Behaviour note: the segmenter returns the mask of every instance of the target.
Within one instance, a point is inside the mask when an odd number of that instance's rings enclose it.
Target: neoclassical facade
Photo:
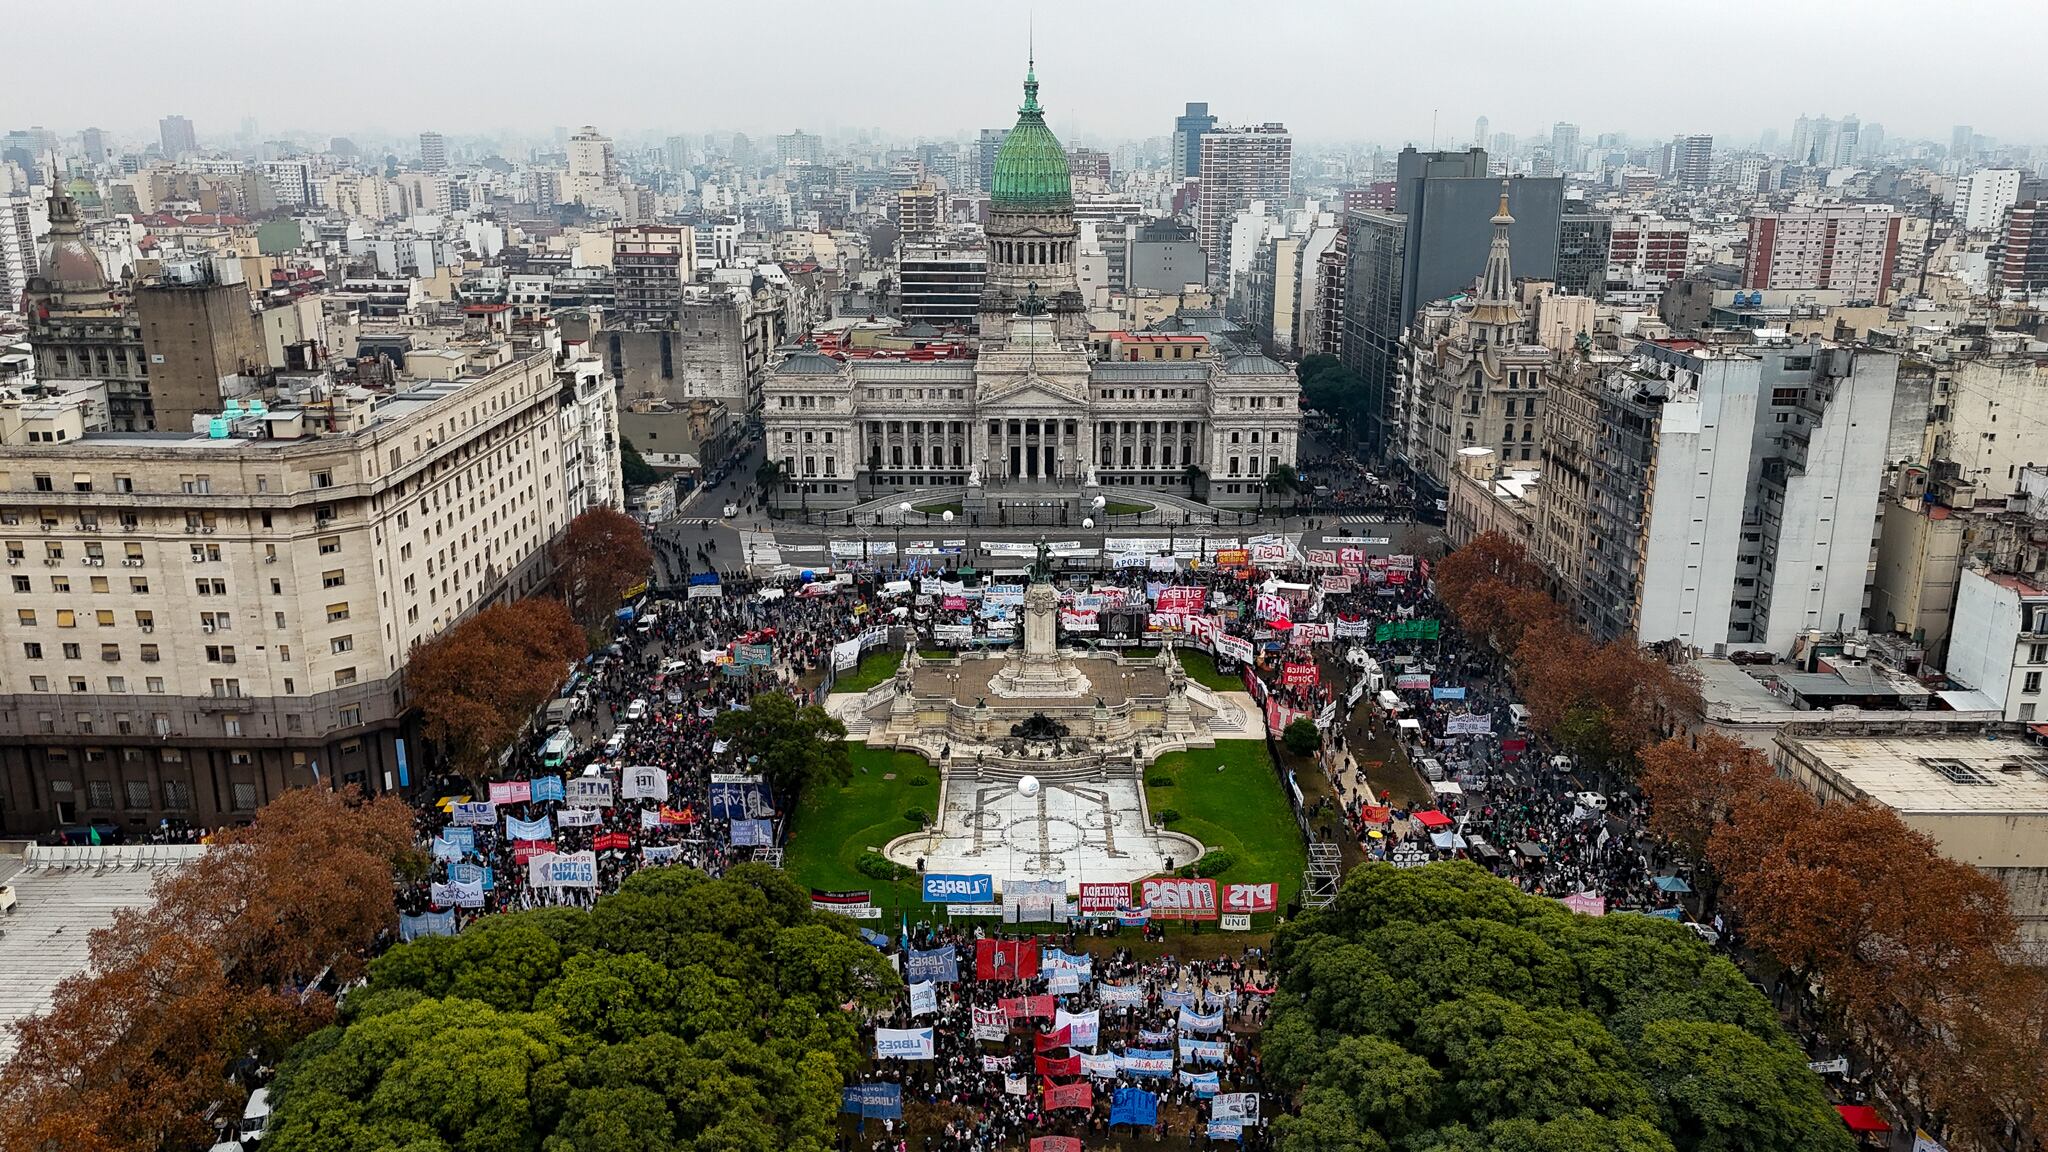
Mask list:
[[[786,480],[776,498],[783,508],[834,509],[917,488],[980,485],[994,492],[1073,491],[1090,484],[1191,495],[1189,467],[1199,468],[1211,504],[1253,508],[1261,503],[1263,479],[1274,464],[1295,464],[1301,419],[1297,377],[1212,314],[1186,314],[1178,323],[1207,337],[1206,355],[1183,360],[1116,360],[1092,350],[1075,274],[1076,234],[1066,155],[1044,122],[1034,74],[1027,77],[1019,121],[996,156],[987,233],[988,275],[981,311],[978,355],[974,361],[840,360],[806,347],[785,358],[763,386],[763,417],[769,458],[781,464]]]

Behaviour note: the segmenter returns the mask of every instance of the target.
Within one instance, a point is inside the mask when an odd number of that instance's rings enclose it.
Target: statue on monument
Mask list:
[[[1029,582],[1034,583],[1050,583],[1053,576],[1053,568],[1050,558],[1050,547],[1042,535],[1036,546],[1036,557],[1029,571]]]

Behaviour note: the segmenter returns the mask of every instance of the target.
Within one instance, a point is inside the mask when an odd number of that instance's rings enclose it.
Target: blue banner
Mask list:
[[[930,903],[948,903],[986,904],[994,901],[993,880],[991,874],[926,874],[923,878],[923,901]]]
[[[732,820],[766,818],[773,815],[772,799],[769,788],[758,779],[722,780],[714,779],[710,785],[709,808],[712,817]]]
[[[450,883],[455,884],[480,886],[481,890],[487,892],[494,889],[494,875],[491,868],[473,863],[456,863],[450,865],[448,871]]]
[[[734,820],[731,826],[731,842],[734,847],[757,846],[772,846],[774,841],[772,822],[765,820]]]
[[[1067,954],[1056,948],[1047,947],[1042,953],[1042,967],[1049,972],[1065,972],[1073,974],[1081,984],[1092,982],[1092,956],[1086,954],[1074,955]]]
[[[1162,1006],[1169,1008],[1193,1008],[1195,1001],[1194,993],[1187,991],[1176,990],[1161,992]]]
[[[1204,1033],[1218,1031],[1223,1027],[1223,1013],[1219,1010],[1206,1016],[1196,1012],[1192,1008],[1182,1007],[1179,1012],[1177,1023],[1180,1028],[1186,1031],[1200,1032]]]
[[[409,765],[406,744],[404,739],[399,738],[395,740],[395,748],[398,783],[401,788],[409,788]]]
[[[902,1115],[901,1085],[889,1083],[864,1083],[843,1088],[841,1113],[860,1116],[864,1119],[900,1119]]]
[[[948,945],[942,948],[929,951],[908,950],[904,978],[908,982],[928,981],[935,983],[953,983],[959,981],[957,955],[954,945]]]
[[[1225,1140],[1242,1141],[1242,1122],[1233,1120],[1213,1120],[1208,1123],[1206,1133],[1209,1140]]]
[[[409,941],[423,936],[436,935],[456,935],[455,917],[452,908],[438,912],[430,912],[418,915],[400,915],[400,933],[402,941]]]
[[[532,779],[530,787],[530,799],[535,802],[548,801],[559,802],[565,800],[565,788],[563,780],[558,777],[544,777]]]
[[[1151,1030],[1140,1028],[1139,1033],[1139,1042],[1145,1044],[1171,1044],[1174,1039],[1174,1033],[1172,1029]]]
[[[1205,1099],[1215,1096],[1220,1092],[1220,1073],[1213,1071],[1197,1073],[1184,1070],[1176,1074],[1179,1082],[1193,1088],[1197,1097]]]
[[[1170,1076],[1173,1072],[1174,1054],[1171,1049],[1148,1050],[1140,1049],[1128,1049],[1119,1054],[1119,1066],[1127,1073],[1146,1076]]]
[[[1180,1052],[1183,1059],[1191,1062],[1221,1064],[1225,1063],[1227,1058],[1227,1044],[1219,1040],[1203,1040],[1183,1039],[1179,1042]]]
[[[552,840],[553,833],[550,819],[546,816],[531,821],[521,820],[508,815],[505,820],[506,837],[510,840]]]
[[[1128,1124],[1151,1127],[1157,1123],[1158,1099],[1156,1094],[1142,1089],[1126,1087],[1116,1089],[1113,1099],[1110,1120],[1111,1125]]]
[[[431,844],[431,850],[433,858],[438,861],[458,861],[462,859],[465,853],[461,845],[453,841],[437,837]]]

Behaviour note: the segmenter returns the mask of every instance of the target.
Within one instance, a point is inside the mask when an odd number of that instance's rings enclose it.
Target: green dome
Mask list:
[[[1035,70],[1028,71],[1024,87],[1026,98],[1018,120],[997,151],[991,182],[992,208],[1031,211],[1072,208],[1070,172],[1065,151],[1044,121],[1043,112],[1037,101]]]

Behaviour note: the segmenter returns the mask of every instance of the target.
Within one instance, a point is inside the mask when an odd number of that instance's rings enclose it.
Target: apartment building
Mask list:
[[[1237,129],[1214,128],[1200,136],[1200,167],[1201,193],[1198,208],[1199,240],[1208,262],[1208,275],[1212,284],[1220,281],[1231,266],[1230,231],[1237,214],[1259,200],[1277,209],[1289,203],[1291,188],[1292,139],[1286,128],[1277,122]]]
[[[626,327],[644,329],[672,329],[676,326],[684,288],[694,275],[696,244],[692,228],[671,226],[643,225],[613,229],[613,274],[618,312]]]
[[[1888,206],[1830,204],[1751,213],[1740,286],[1750,289],[1836,289],[1845,292],[1847,300],[1886,303],[1890,299],[1892,277],[1897,263],[1901,218]]]
[[[598,360],[565,357],[531,341],[471,348],[461,374],[447,380],[402,379],[385,392],[318,379],[271,405],[232,406],[201,432],[87,432],[77,410],[39,409],[33,418],[8,423],[0,477],[0,543],[7,569],[6,640],[0,644],[0,830],[19,835],[91,819],[142,829],[168,818],[206,827],[243,820],[285,788],[321,782],[404,789],[425,768],[420,750],[405,754],[403,670],[409,651],[492,600],[532,593],[548,578],[548,545],[582,506],[619,499],[613,392]]]

